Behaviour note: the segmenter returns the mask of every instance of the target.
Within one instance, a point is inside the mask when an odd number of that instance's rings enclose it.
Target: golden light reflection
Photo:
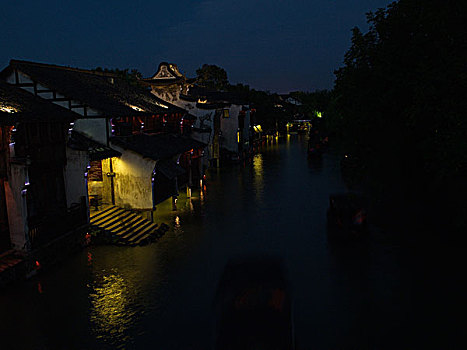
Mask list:
[[[253,159],[253,167],[255,171],[256,176],[261,176],[262,178],[263,172],[263,163],[262,154],[259,153],[255,155]]]
[[[104,276],[101,282],[93,288],[95,290],[90,294],[91,308],[91,313],[90,318],[95,327],[95,330],[99,338],[111,337],[121,335],[128,329],[133,321],[132,314],[129,309],[130,297],[130,290],[124,279],[119,274],[112,274]]]
[[[256,196],[258,200],[261,200],[263,191],[264,184],[263,183],[263,174],[264,176],[263,161],[262,155],[263,154],[259,153],[254,156],[253,161],[253,169],[255,174],[253,182],[254,182]]]

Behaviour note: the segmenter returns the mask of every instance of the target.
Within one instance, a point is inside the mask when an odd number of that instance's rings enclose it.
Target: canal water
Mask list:
[[[247,253],[279,255],[284,259],[292,289],[297,349],[373,349],[416,348],[433,340],[433,331],[443,335],[443,344],[452,344],[454,330],[436,319],[451,315],[439,302],[446,294],[426,293],[426,289],[437,290],[433,285],[444,282],[441,277],[426,276],[425,270],[433,271],[435,264],[426,265],[413,258],[393,235],[372,224],[369,242],[359,244],[341,244],[328,241],[326,231],[326,214],[329,194],[346,190],[339,168],[339,156],[329,151],[320,162],[311,163],[307,160],[306,137],[294,135],[277,144],[265,145],[250,163],[229,166],[209,172],[205,193],[195,192],[190,200],[180,195],[177,211],[172,211],[169,205],[158,208],[158,221],[170,223],[171,229],[159,242],[141,247],[95,246],[74,255],[59,266],[36,277],[0,292],[0,348],[20,349],[209,349],[212,342],[213,300],[217,284],[225,264],[230,258]]]

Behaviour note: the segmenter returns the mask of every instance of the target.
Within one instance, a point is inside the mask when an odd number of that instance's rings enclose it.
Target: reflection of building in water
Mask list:
[[[254,178],[253,180],[255,191],[257,198],[257,199],[261,199],[263,191],[264,184],[263,183],[263,177],[264,173],[263,164],[262,154],[261,153],[254,155],[253,162]]]
[[[262,154],[256,154],[253,159],[253,166],[255,173],[255,177],[258,178],[258,177],[262,179],[263,175],[263,163]]]
[[[91,308],[90,320],[93,325],[93,330],[99,338],[110,341],[112,337],[118,337],[123,335],[134,321],[133,314],[130,310],[129,305],[131,299],[130,295],[130,290],[124,279],[119,274],[111,274],[103,277],[101,282],[94,287],[93,293],[90,294]]]

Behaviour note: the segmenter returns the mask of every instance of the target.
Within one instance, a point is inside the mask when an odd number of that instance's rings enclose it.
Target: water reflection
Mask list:
[[[253,162],[253,167],[254,175],[253,182],[257,201],[262,201],[263,194],[264,188],[264,181],[263,156],[261,153],[254,155]]]
[[[121,275],[114,271],[106,275],[102,276],[99,280],[97,277],[92,291],[89,296],[91,304],[90,320],[93,325],[93,329],[96,334],[96,338],[112,342],[121,342],[126,340],[126,332],[134,321],[135,310],[131,311],[130,308],[131,294],[130,287]]]
[[[338,155],[324,154],[322,163],[312,164],[307,163],[306,137],[291,136],[284,143],[261,145],[261,150],[245,168],[233,166],[210,170],[202,191],[193,191],[191,199],[181,192],[178,198],[178,209],[173,212],[171,200],[161,203],[154,213],[156,223],[169,223],[170,229],[157,243],[141,247],[94,246],[69,259],[58,269],[41,276],[40,284],[34,283],[30,289],[15,290],[0,298],[0,316],[13,331],[3,338],[14,339],[16,346],[4,348],[97,349],[109,348],[208,349],[210,343],[212,302],[219,277],[227,260],[241,253],[272,253],[284,257],[293,289],[296,335],[301,349],[397,348],[401,329],[411,329],[407,316],[410,299],[405,292],[411,287],[403,273],[411,267],[398,261],[398,256],[374,239],[367,245],[347,246],[327,241],[326,216],[329,194],[346,190],[340,175]],[[370,347],[364,342],[371,338],[377,342]],[[24,329],[28,329],[28,337],[24,337]]]

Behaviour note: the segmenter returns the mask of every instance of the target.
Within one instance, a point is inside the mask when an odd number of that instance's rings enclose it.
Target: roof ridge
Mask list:
[[[64,66],[53,64],[42,63],[23,60],[19,60],[11,59],[10,61],[10,65],[20,64],[24,64],[33,66],[37,66],[47,68],[53,68],[84,73],[101,76],[118,78],[120,77],[118,74],[109,72],[102,71],[102,72],[94,70]]]

